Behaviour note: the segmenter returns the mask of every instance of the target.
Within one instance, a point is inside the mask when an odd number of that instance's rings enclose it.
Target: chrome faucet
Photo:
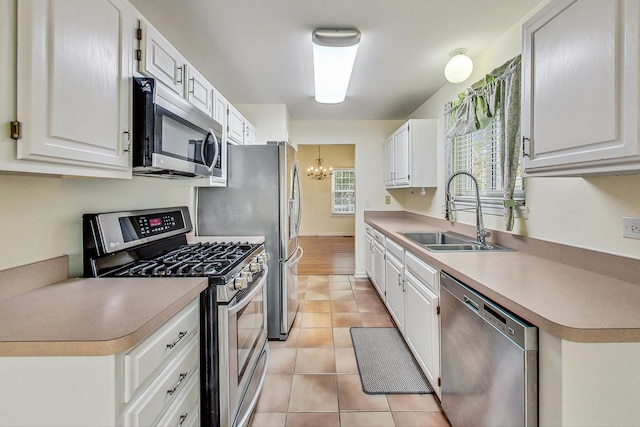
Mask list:
[[[486,237],[488,237],[492,234],[484,228],[482,212],[480,200],[479,189],[477,179],[470,173],[463,171],[459,171],[452,174],[447,181],[445,197],[445,220],[452,220],[452,214],[453,210],[452,203],[452,198],[450,192],[450,186],[453,179],[458,176],[465,175],[471,178],[475,186],[476,206],[475,208],[476,212],[476,233],[477,243],[484,246],[487,246],[486,241]]]

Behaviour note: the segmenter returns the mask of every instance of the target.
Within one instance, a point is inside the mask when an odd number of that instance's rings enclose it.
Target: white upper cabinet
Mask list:
[[[214,90],[213,85],[206,80],[194,67],[187,67],[187,100],[191,103],[210,116],[213,116],[213,105],[214,95],[213,97]]]
[[[252,145],[255,144],[255,128],[249,121],[245,119],[244,123],[245,131],[244,140],[244,144],[248,145]]]
[[[132,11],[127,0],[55,1],[19,0],[17,4],[17,120],[22,124],[22,136],[17,140],[16,159],[25,161],[24,166],[3,158],[2,169],[86,176],[131,178],[129,147],[131,84],[133,56],[133,34]]]
[[[425,119],[411,119],[392,134],[385,143],[385,187],[390,188],[431,187],[437,187],[437,168],[436,156],[437,120]]]
[[[411,173],[410,171],[412,158],[409,152],[410,140],[410,124],[408,122],[395,132],[393,136],[394,142],[394,156],[395,160],[394,177],[394,186],[409,186]],[[417,145],[418,141],[415,142]]]
[[[639,0],[558,0],[549,3],[523,25],[523,69],[522,130],[524,150],[524,171],[527,176],[631,173],[640,171],[640,148],[638,136],[639,91],[638,80],[638,30]]]
[[[229,143],[240,144],[244,144],[244,136],[245,132],[244,123],[245,120],[241,113],[231,104],[228,104],[227,113],[227,137]]]
[[[144,20],[140,20],[140,31],[138,35],[140,42],[139,71],[144,74],[152,77],[162,82],[169,88],[181,97],[185,96],[185,80],[187,62],[177,49],[158,32],[154,27]]]
[[[384,144],[384,180],[385,186],[390,187],[394,185],[395,162],[394,143],[393,135],[390,135],[387,139]]]
[[[213,95],[213,118],[218,122],[223,125],[223,132],[225,136],[224,138],[226,141],[227,125],[227,111],[229,103],[227,99],[220,92],[214,88]]]

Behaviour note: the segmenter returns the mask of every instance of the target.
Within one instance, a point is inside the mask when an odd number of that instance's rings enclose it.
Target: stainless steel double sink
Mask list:
[[[437,231],[435,232],[415,232],[399,233],[403,236],[430,251],[439,252],[464,252],[487,251],[511,251],[512,249],[497,245],[488,243],[484,245],[478,243],[466,236],[459,235],[455,233]]]

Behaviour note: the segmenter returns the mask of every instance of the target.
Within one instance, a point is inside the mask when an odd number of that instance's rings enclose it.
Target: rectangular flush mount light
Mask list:
[[[344,101],[360,39],[361,33],[357,30],[331,29],[316,29],[312,34],[314,63],[315,97],[316,102],[329,104],[340,103]]]

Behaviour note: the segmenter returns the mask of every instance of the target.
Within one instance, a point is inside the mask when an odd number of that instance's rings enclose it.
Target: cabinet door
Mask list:
[[[385,155],[384,162],[384,180],[385,186],[389,187],[394,185],[395,163],[394,144],[393,135],[386,140],[384,147],[384,151]]]
[[[405,340],[435,391],[440,396],[440,389],[437,384],[440,376],[440,338],[439,331],[438,298],[435,294],[410,273],[405,272],[405,288],[406,292],[405,305]]]
[[[18,37],[17,116],[23,127],[23,135],[17,144],[17,158],[101,169],[110,169],[114,171],[112,175],[97,172],[96,176],[131,177],[129,149],[130,111],[133,41],[132,9],[126,0],[60,1],[40,1],[20,0],[18,4]],[[70,166],[68,174],[91,175],[91,172],[77,172]]]
[[[374,263],[373,254],[373,239],[368,233],[365,237],[365,267],[367,275],[371,278],[373,277],[373,261]]]
[[[223,129],[223,141],[227,142],[227,110],[229,104],[227,100],[218,90],[214,88],[213,93],[213,115],[214,119],[222,125]]]
[[[213,116],[213,85],[206,80],[197,70],[190,66],[187,66],[187,100],[192,104],[210,116]]]
[[[405,333],[404,290],[403,269],[399,261],[387,252],[385,268],[385,302],[389,311],[402,335]]]
[[[142,56],[139,67],[141,73],[153,77],[162,82],[170,89],[181,97],[185,97],[185,79],[186,65],[187,61],[171,43],[167,40],[151,25],[143,20],[141,23],[142,36],[141,45]]]
[[[232,104],[228,104],[227,115],[227,135],[229,142],[237,144],[244,144],[244,118],[241,114]]]
[[[244,144],[250,145],[255,144],[255,128],[250,122],[246,121],[245,121],[244,125],[245,127]]]
[[[374,267],[373,283],[377,290],[381,298],[384,300],[385,296],[385,270],[384,247],[376,242],[374,242],[373,246],[374,252],[374,256],[373,269]]]
[[[394,134],[395,171],[395,177],[394,182],[396,186],[406,186],[410,185],[410,137],[409,133],[410,131],[409,124],[407,123],[399,129]]]
[[[551,2],[523,26],[523,78],[522,133],[525,138],[524,170],[526,174],[565,175],[639,169],[638,129],[637,125],[639,96],[638,87],[638,1],[563,0]]]

